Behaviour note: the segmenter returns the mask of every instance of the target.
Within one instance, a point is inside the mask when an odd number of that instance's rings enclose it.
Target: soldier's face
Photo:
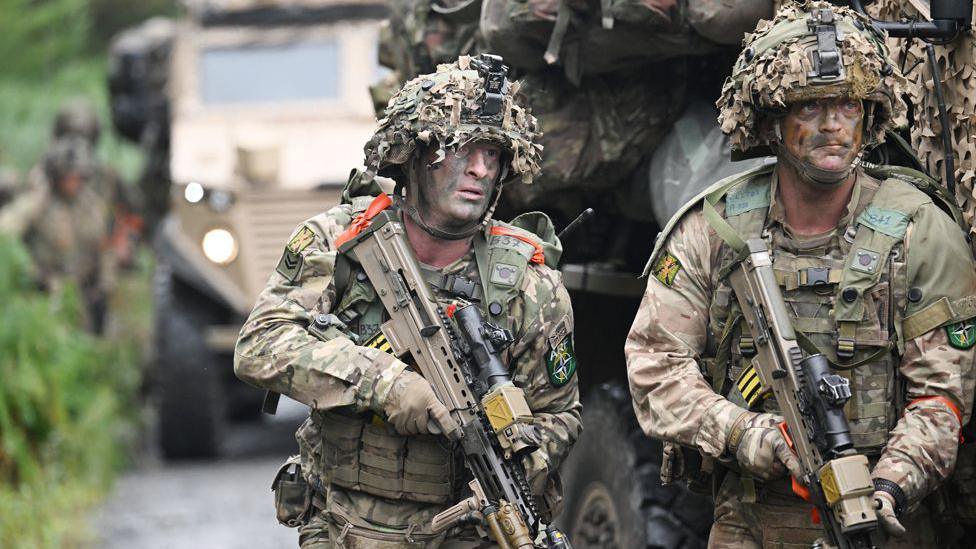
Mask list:
[[[501,150],[496,146],[488,143],[472,142],[454,151],[448,150],[444,159],[435,164],[431,164],[437,158],[436,149],[428,151],[425,158],[427,181],[419,185],[416,205],[424,222],[433,227],[448,230],[463,230],[482,218],[489,205],[493,188],[500,171]]]
[[[840,97],[810,100],[793,104],[790,110],[781,123],[782,140],[785,147],[797,158],[817,168],[834,171],[845,169],[850,166],[860,151],[863,139],[863,124],[864,114],[862,101]]]
[[[57,189],[60,194],[66,198],[73,199],[80,192],[84,182],[82,176],[75,172],[70,172],[62,177],[58,182]]]

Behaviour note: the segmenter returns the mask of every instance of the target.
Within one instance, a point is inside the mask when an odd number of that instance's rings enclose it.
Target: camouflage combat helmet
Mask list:
[[[100,136],[101,125],[93,105],[87,99],[78,98],[69,101],[62,105],[54,121],[53,136],[57,139],[69,136],[76,136],[85,139],[92,144],[97,144]]]
[[[537,143],[540,136],[536,119],[518,98],[520,83],[507,80],[507,69],[500,57],[484,54],[477,57],[461,56],[455,63],[439,65],[435,73],[420,76],[407,82],[391,99],[374,135],[364,147],[367,168],[382,175],[396,176],[405,172],[404,166],[428,145],[438,147],[438,162],[444,158],[446,149],[460,147],[472,141],[486,141],[496,144],[506,153],[507,160],[499,182],[517,177],[524,183],[531,183],[539,168],[542,146]]]
[[[890,61],[882,32],[873,27],[866,17],[847,8],[820,1],[812,1],[805,4],[789,3],[778,12],[772,21],[761,21],[754,32],[745,37],[742,51],[716,105],[720,111],[719,119],[723,132],[729,135],[734,150],[767,153],[769,142],[759,129],[759,123],[764,115],[784,112],[792,102],[828,97],[848,97],[865,101],[865,146],[884,142],[884,131],[903,122],[907,109],[901,97],[907,81]]]

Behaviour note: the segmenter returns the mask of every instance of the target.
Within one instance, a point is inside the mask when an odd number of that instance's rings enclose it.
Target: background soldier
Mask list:
[[[66,138],[54,141],[40,164],[31,171],[28,187],[0,212],[0,231],[22,238],[29,249],[35,265],[39,285],[55,292],[67,281],[73,282],[81,292],[85,306],[85,325],[95,333],[101,333],[104,326],[107,298],[115,284],[115,256],[107,247],[112,217],[104,201],[91,186],[94,168],[91,162],[93,154],[87,141],[76,138]]]
[[[96,110],[90,101],[84,98],[75,98],[65,102],[60,108],[53,123],[51,138],[52,143],[64,140],[82,140],[88,143],[90,174],[87,178],[87,185],[105,202],[105,206],[112,214],[112,234],[109,242],[118,261],[129,266],[133,259],[134,247],[142,230],[142,221],[137,212],[139,208],[139,199],[134,187],[125,185],[117,171],[98,157],[97,150],[101,135],[101,125]]]
[[[446,536],[430,532],[430,518],[457,500],[467,475],[451,442],[439,433],[451,432],[448,410],[437,400],[428,382],[391,354],[382,351],[379,328],[385,311],[367,277],[352,260],[341,256],[337,267],[336,238],[355,222],[381,192],[374,174],[388,175],[397,181],[394,206],[402,216],[409,241],[442,304],[469,301],[480,303],[489,318],[510,328],[517,341],[506,351],[515,383],[523,388],[535,418],[540,449],[524,462],[533,491],[544,496],[549,511],[554,511],[560,491],[556,470],[580,432],[578,393],[572,347],[573,320],[569,297],[554,266],[562,247],[545,216],[521,217],[510,225],[491,219],[503,182],[513,180],[531,183],[539,165],[536,121],[517,98],[519,83],[506,83],[501,96],[486,95],[484,66],[465,56],[458,61],[410,81],[393,97],[374,137],[366,144],[367,173],[354,172],[344,193],[344,203],[307,221],[294,232],[281,261],[241,332],[235,356],[235,372],[245,381],[289,396],[311,407],[311,415],[298,432],[302,470],[313,491],[314,506],[301,529],[302,547],[330,547],[341,539],[346,546],[405,547],[437,547]],[[464,546],[478,543],[467,533],[449,532],[447,538]],[[314,321],[331,312],[340,322],[325,330]],[[483,105],[492,100],[501,102],[498,115],[482,114]]]
[[[661,235],[649,265],[649,286],[627,342],[628,372],[637,415],[646,433],[701,452],[707,462],[716,460],[715,519],[709,542],[711,547],[807,546],[823,533],[810,519],[809,506],[792,494],[786,470],[796,473],[797,462],[778,429],[777,404],[752,382],[756,372],[748,364],[756,349],[725,276],[736,265],[730,239],[763,237],[772,248],[778,281],[807,352],[822,352],[851,384],[853,396],[846,409],[855,447],[871,461],[882,529],[890,536],[889,547],[944,547],[922,500],[952,472],[961,425],[969,416],[972,403],[976,276],[971,256],[958,226],[939,209],[941,204],[892,171],[860,163],[865,149],[876,144],[904,113],[902,76],[888,59],[881,37],[872,33],[863,18],[846,9],[815,1],[802,9],[790,4],[748,38],[719,103],[722,127],[741,154],[776,153],[777,164],[726,179],[679,213]]]

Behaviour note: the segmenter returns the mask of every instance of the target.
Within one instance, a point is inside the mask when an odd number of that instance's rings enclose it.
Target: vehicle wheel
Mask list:
[[[633,413],[629,392],[619,383],[611,382],[595,387],[584,401],[582,435],[562,468],[565,485],[565,505],[558,521],[576,549],[689,549],[705,547],[708,533],[712,520],[712,505],[708,498],[692,493],[680,486],[662,486],[659,479],[661,452],[661,443],[648,438],[639,428]]]
[[[156,281],[156,338],[155,391],[158,403],[160,444],[166,458],[189,458],[212,457],[218,455],[225,421],[218,360],[205,344],[205,331],[214,315],[200,299],[196,299],[166,272],[159,272]]]

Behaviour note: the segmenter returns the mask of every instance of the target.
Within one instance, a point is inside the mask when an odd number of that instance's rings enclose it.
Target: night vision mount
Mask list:
[[[507,90],[508,84],[507,80],[508,68],[504,63],[501,56],[489,54],[481,54],[470,62],[472,67],[478,70],[485,78],[485,93],[479,117],[485,118],[495,116],[501,113],[504,95]]]

